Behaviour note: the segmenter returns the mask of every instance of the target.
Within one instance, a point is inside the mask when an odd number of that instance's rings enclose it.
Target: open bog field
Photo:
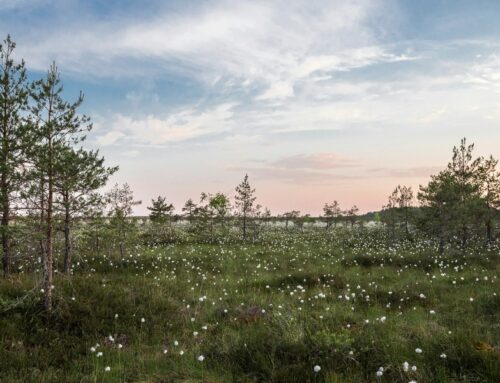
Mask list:
[[[448,249],[440,256],[435,243],[422,239],[392,243],[381,230],[331,230],[312,230],[290,235],[284,230],[266,234],[258,243],[220,244],[180,244],[154,247],[130,246],[124,259],[116,255],[84,256],[76,259],[72,278],[55,274],[54,311],[49,320],[43,313],[43,301],[39,283],[43,277],[33,269],[31,260],[8,280],[0,280],[0,381],[5,382],[383,382],[500,382],[500,342],[499,247],[470,246],[464,250]]]
[[[0,383],[500,383],[500,28],[500,1],[316,0],[140,0],[0,0]]]

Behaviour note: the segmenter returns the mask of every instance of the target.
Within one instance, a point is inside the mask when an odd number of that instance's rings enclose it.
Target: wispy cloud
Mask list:
[[[122,114],[113,115],[108,121],[101,119],[99,123],[98,130],[109,129],[106,133],[97,137],[97,142],[101,145],[110,145],[122,142],[136,144],[163,144],[187,140],[223,131],[229,129],[231,119],[233,115],[232,108],[237,104],[231,103],[224,103],[213,108],[202,111],[191,109],[182,110],[162,118],[150,115],[138,120]]]
[[[91,73],[97,76],[119,74],[124,76],[137,74],[137,63],[145,60],[149,64],[142,68],[144,74],[161,71],[176,71],[193,76],[210,79],[219,75],[240,77],[241,81],[256,80],[278,81],[284,77],[305,77],[316,71],[339,70],[367,65],[380,61],[390,61],[405,58],[383,50],[367,23],[376,18],[383,18],[382,1],[349,1],[304,2],[266,1],[212,2],[208,5],[177,12],[159,9],[156,15],[145,21],[136,21],[132,18],[103,20],[96,17],[90,29],[85,23],[71,25],[72,33],[61,33],[68,25],[49,26],[35,36],[29,34],[20,36],[20,51],[33,66],[43,70],[54,58],[68,70]]]
[[[479,62],[474,63],[468,70],[464,77],[464,82],[472,84],[486,90],[490,89],[500,93],[500,56],[496,54],[489,55],[485,58],[479,54],[476,57]]]
[[[282,158],[270,163],[273,167],[283,168],[302,169],[330,170],[335,169],[358,166],[358,164],[355,160],[348,159],[335,153],[329,152],[324,153],[302,154]]]
[[[443,167],[437,166],[423,166],[419,167],[395,168],[372,168],[368,169],[368,173],[370,173],[374,176],[380,176],[398,178],[417,178],[430,177],[430,175],[436,174],[443,169]]]
[[[429,177],[433,174],[437,174],[443,167],[435,166],[403,167],[371,167],[367,164],[357,160],[349,159],[332,152],[301,154],[279,158],[272,161],[253,160],[259,165],[252,164],[248,166],[228,166],[227,171],[247,172],[259,179],[279,180],[289,183],[298,184],[309,183],[317,185],[332,185],[340,182],[358,180],[368,180],[382,177],[386,178],[419,179]]]
[[[325,172],[317,171],[310,169],[294,169],[290,168],[258,166],[254,167],[235,166],[233,167],[229,167],[225,170],[241,173],[249,173],[254,178],[261,180],[269,180],[282,182],[299,185],[309,184],[320,185],[330,185],[349,180],[362,178],[358,175],[336,174],[332,174]]]
[[[342,180],[357,179],[361,176],[359,171],[354,174],[350,171],[344,172],[338,172],[337,170],[346,170],[359,166],[358,162],[344,157],[336,153],[330,152],[320,152],[322,153],[300,154],[291,156],[287,156],[270,161],[252,161],[260,164],[258,166],[252,165],[246,167],[238,166],[229,166],[226,170],[241,172],[249,172],[258,179],[269,179],[280,180],[289,183],[299,184],[304,182],[325,185],[334,183]]]

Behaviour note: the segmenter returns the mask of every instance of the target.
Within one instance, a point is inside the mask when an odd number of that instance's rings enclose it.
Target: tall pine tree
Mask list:
[[[4,276],[10,274],[11,252],[10,240],[11,235],[9,226],[12,212],[13,196],[19,191],[21,179],[21,168],[24,162],[23,153],[26,142],[24,138],[24,122],[22,116],[27,107],[28,99],[28,88],[26,71],[24,61],[17,63],[11,58],[16,45],[8,35],[0,46],[0,187],[1,225],[0,229],[3,255],[2,260]]]
[[[44,233],[43,246],[43,265],[44,275],[45,309],[49,314],[52,309],[53,270],[54,258],[54,215],[56,186],[60,175],[61,167],[67,153],[67,147],[76,145],[86,138],[82,133],[91,129],[88,117],[78,115],[77,110],[83,101],[83,94],[79,95],[75,102],[71,103],[64,100],[63,95],[63,88],[58,70],[54,62],[49,69],[45,78],[34,83],[31,90],[31,95],[35,103],[31,108],[31,136],[32,144],[30,153],[33,162],[32,176],[39,181],[40,205],[40,219],[41,227]]]

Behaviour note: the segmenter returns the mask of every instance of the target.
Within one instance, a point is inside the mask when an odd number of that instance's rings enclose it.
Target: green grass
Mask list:
[[[55,286],[55,312],[47,319],[41,308],[41,294],[36,284],[42,276],[30,272],[17,274],[0,282],[0,382],[377,382],[500,382],[500,304],[498,274],[499,248],[488,251],[472,248],[464,252],[452,251],[440,256],[424,241],[388,246],[373,236],[353,236],[347,240],[321,233],[305,233],[292,237],[282,233],[259,244],[194,245],[187,244],[153,248],[133,247],[125,261],[114,257],[83,257],[71,278],[57,275]],[[322,366],[319,374],[312,371],[315,365]],[[384,367],[384,374],[377,378],[376,371]],[[411,366],[408,372],[402,368],[405,361]],[[196,360],[201,354],[205,357],[203,362]],[[90,350],[98,344],[96,352]]]

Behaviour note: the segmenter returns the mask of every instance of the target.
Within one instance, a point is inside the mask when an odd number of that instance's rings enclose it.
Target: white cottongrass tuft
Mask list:
[[[383,375],[384,369],[383,367],[379,367],[378,371],[376,372],[376,376],[379,377],[381,377]]]

